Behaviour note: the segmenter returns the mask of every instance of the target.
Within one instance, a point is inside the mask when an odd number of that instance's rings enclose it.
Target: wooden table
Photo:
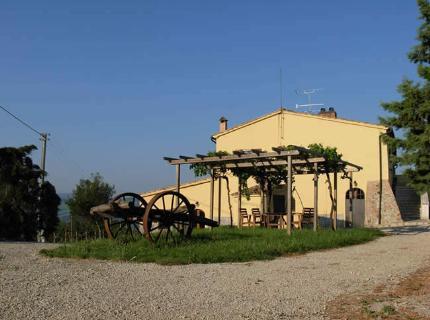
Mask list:
[[[287,215],[285,212],[284,214],[280,213],[264,213],[263,216],[263,223],[265,227],[276,227],[280,229],[285,229],[287,226]],[[303,213],[299,212],[293,212],[292,215],[292,219],[291,223],[293,228],[298,229],[302,229],[302,225]],[[297,219],[294,218],[297,217]]]
[[[280,229],[284,229],[285,228],[287,224],[285,219],[286,215],[287,214],[277,213],[264,213],[263,216],[264,226],[267,227],[276,227]]]

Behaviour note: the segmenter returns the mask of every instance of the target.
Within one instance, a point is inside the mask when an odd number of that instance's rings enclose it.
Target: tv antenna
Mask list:
[[[297,95],[306,95],[308,103],[306,104],[296,104],[296,109],[303,107],[307,108],[307,112],[310,112],[312,107],[320,107],[324,106],[324,103],[312,103],[312,95],[317,93],[318,92],[324,90],[321,88],[314,88],[310,89],[296,89],[295,91]]]

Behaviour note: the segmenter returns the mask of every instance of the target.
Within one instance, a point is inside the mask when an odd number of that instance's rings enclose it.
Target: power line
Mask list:
[[[12,113],[4,107],[0,105],[0,108],[23,125],[30,129],[31,130],[36,133],[40,136],[44,136],[42,135],[44,134],[35,129],[30,125]]]
[[[83,175],[86,171],[74,160],[69,157],[66,156],[66,152],[64,152],[64,148],[60,145],[58,139],[56,144],[50,139],[51,140],[51,144],[59,151],[57,155],[58,155],[62,156],[63,160],[67,160],[68,157],[70,159],[68,159]],[[44,137],[47,141],[48,140],[47,135],[48,137],[48,134],[39,132],[39,131],[34,128],[29,124],[15,115],[4,107],[0,105],[0,108],[22,124],[34,132],[41,136],[42,140]]]

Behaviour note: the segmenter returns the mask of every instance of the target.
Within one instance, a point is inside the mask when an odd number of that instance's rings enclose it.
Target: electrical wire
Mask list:
[[[52,146],[59,152],[55,153],[54,151],[54,155],[58,157],[59,156],[63,158],[63,160],[67,160],[71,163],[83,174],[85,171],[77,162],[69,157],[67,157],[63,147],[61,147],[59,142],[57,139],[57,143],[54,143],[51,138],[51,146]],[[37,134],[42,137],[45,135],[37,130],[29,124],[14,114],[4,107],[0,105],[0,109],[1,109],[12,117],[26,127]],[[63,163],[65,162],[63,161],[59,160]]]
[[[0,108],[23,125],[25,126],[34,132],[41,136],[43,136],[43,134],[37,130],[35,129],[30,125],[15,115],[4,107],[0,105]]]

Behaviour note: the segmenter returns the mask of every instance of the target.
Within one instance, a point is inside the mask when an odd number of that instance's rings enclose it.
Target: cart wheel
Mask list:
[[[110,202],[122,209],[127,209],[125,214],[119,214],[112,217],[103,219],[105,231],[110,239],[114,239],[125,236],[129,236],[133,239],[144,234],[143,221],[143,213],[148,203],[139,195],[134,193],[123,193],[114,197]]]
[[[192,206],[184,195],[174,191],[166,191],[155,195],[146,207],[143,223],[145,237],[152,242],[164,241],[167,242],[178,242],[185,238],[190,237],[195,221],[195,213],[194,206]]]

